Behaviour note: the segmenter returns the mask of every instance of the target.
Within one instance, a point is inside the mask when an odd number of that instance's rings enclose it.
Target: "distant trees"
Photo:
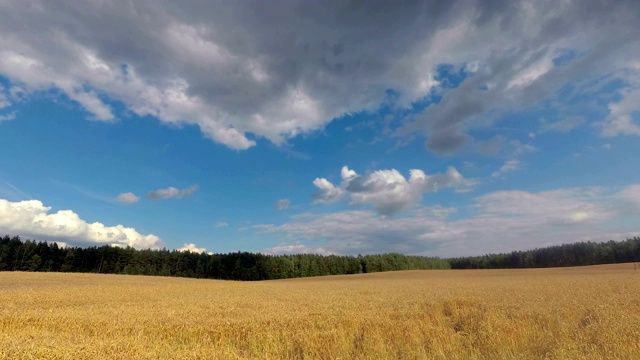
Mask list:
[[[108,246],[82,248],[78,247],[61,248],[55,243],[24,241],[17,236],[0,236],[0,271],[30,271],[83,272],[169,276],[237,280],[263,280],[332,275],[366,273],[401,270],[446,269],[488,269],[513,268],[557,267],[629,262],[640,262],[640,236],[620,242],[610,241],[603,243],[581,242],[525,251],[446,259],[395,254],[347,256],[303,254],[295,255],[270,255],[241,252],[222,254],[205,254],[163,249],[159,250],[137,250],[131,247],[123,248]]]
[[[0,238],[0,271],[34,271],[83,272],[171,276],[235,280],[265,280],[328,275],[351,274],[384,271],[419,269],[449,269],[449,263],[443,259],[395,254],[357,256],[325,256],[310,254],[276,256],[243,252],[213,255],[172,250],[137,250],[130,247],[124,248],[108,246],[80,248],[61,248],[55,243],[37,242],[29,240],[23,241],[17,236],[13,237],[5,236]]]
[[[453,269],[488,269],[511,268],[533,268],[579,266],[613,263],[640,262],[640,236],[622,241],[610,241],[601,243],[589,242],[581,242],[525,251],[516,251],[509,253],[492,254],[481,256],[456,258],[448,259]]]

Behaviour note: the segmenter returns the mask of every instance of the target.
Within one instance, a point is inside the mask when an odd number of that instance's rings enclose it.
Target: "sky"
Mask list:
[[[221,253],[243,251],[271,254],[309,253],[351,255],[395,252],[405,254],[450,257],[514,251],[580,241],[623,240],[640,234],[640,4],[637,0],[603,1],[327,1],[16,1],[0,1],[0,234],[75,246],[125,246]]]

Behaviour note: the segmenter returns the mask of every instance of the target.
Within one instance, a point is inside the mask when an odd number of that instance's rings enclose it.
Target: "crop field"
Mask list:
[[[413,271],[256,282],[239,282],[120,275],[0,272],[0,359],[582,359],[640,359],[640,270],[635,270],[633,263],[575,268],[512,270],[447,270]]]

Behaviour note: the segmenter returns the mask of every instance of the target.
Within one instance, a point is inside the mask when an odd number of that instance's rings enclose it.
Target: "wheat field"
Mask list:
[[[640,359],[640,273],[630,264],[576,268],[512,270],[441,270],[382,273],[257,282],[238,282],[120,275],[0,272],[0,359],[583,359]]]

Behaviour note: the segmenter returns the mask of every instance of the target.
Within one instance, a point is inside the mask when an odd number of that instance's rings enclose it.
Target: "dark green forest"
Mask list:
[[[611,241],[599,243],[593,242],[580,242],[525,251],[516,251],[509,253],[491,254],[482,256],[455,258],[447,259],[453,269],[495,269],[518,268],[534,268],[580,266],[616,263],[640,262],[640,236],[622,241]]]
[[[491,269],[577,266],[640,261],[640,237],[619,241],[610,241],[602,243],[582,242],[531,250],[471,257],[445,259],[397,254],[347,256],[302,254],[298,255],[270,255],[241,252],[222,254],[205,254],[163,249],[159,250],[137,250],[131,247],[123,248],[110,246],[92,247],[59,247],[56,243],[38,242],[31,240],[23,240],[18,236],[8,236],[0,237],[0,271],[90,272],[95,273],[169,276],[232,280],[262,280],[403,270],[448,269]]]
[[[449,269],[449,263],[443,259],[395,254],[357,256],[325,256],[308,254],[300,255],[282,255],[276,256],[243,252],[213,255],[172,250],[137,250],[130,247],[124,248],[108,246],[82,248],[78,247],[60,248],[56,243],[38,242],[30,240],[24,241],[17,236],[12,237],[4,236],[0,241],[0,271],[32,271],[81,272],[188,277],[231,280],[263,280],[330,275],[365,273],[400,270]]]

